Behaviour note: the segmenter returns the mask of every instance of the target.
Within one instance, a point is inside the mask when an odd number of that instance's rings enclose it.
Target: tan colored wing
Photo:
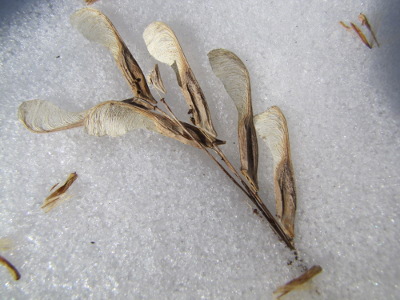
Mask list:
[[[294,237],[294,225],[296,206],[296,196],[294,174],[290,154],[290,148],[289,137],[286,119],[281,111],[278,107],[274,106],[264,112],[254,117],[254,120],[257,133],[267,144],[272,154],[274,165],[274,186],[276,205],[276,211],[278,219],[280,220],[286,233],[293,239]]]
[[[144,75],[138,64],[124,43],[119,34],[109,19],[99,11],[95,9],[86,7],[75,12],[71,17],[71,22],[87,39],[101,44],[110,50],[118,66],[131,88],[135,97],[141,97],[154,104],[157,104],[149,89]]]
[[[224,49],[215,49],[208,53],[209,60],[213,71],[217,77],[221,80],[227,92],[230,96],[236,106],[238,113],[238,135],[240,155],[241,167],[242,174],[246,177],[255,190],[258,190],[257,174],[258,164],[258,146],[256,132],[254,127],[251,97],[251,91],[249,74],[243,62],[233,53]]]
[[[181,89],[190,111],[193,115],[193,123],[197,126],[204,130],[213,137],[216,137],[216,133],[212,123],[211,116],[208,106],[203,93],[189,65],[181,47],[173,31],[165,24],[161,22],[153,22],[144,31],[143,36],[149,53],[156,59],[171,66],[175,71],[179,85]]]
[[[81,126],[85,115],[85,112],[74,113],[63,110],[50,102],[42,100],[31,100],[23,102],[18,108],[18,119],[31,131],[37,133],[41,133],[59,131]]]
[[[136,106],[130,104],[117,101],[107,101],[92,108],[85,119],[84,124],[87,132],[92,135],[99,136],[117,136],[122,135],[132,130],[139,129],[147,129],[175,139],[185,144],[190,145],[195,147],[199,147],[197,143],[192,140],[184,131],[181,126],[177,125],[174,121],[164,116],[149,110]],[[221,144],[220,140],[210,140],[196,127],[183,123],[183,125],[192,135],[199,142],[208,147],[212,146],[213,142]]]

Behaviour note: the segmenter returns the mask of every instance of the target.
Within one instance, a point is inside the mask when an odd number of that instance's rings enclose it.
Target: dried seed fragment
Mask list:
[[[209,109],[203,93],[189,65],[182,49],[172,29],[162,22],[153,22],[144,31],[143,36],[149,53],[156,59],[171,66],[175,71],[179,85],[186,101],[193,114],[194,124],[204,130],[209,135],[216,137],[216,132],[213,126]]]
[[[20,274],[13,264],[10,263],[7,259],[0,255],[0,264],[4,265],[8,270],[12,276],[14,280],[19,280],[21,276]]]
[[[12,240],[11,240],[7,238],[0,238],[0,250],[4,251],[11,250],[9,249],[13,248],[13,244]]]
[[[164,94],[166,94],[166,90],[161,77],[159,69],[158,64],[155,64],[154,68],[151,72],[148,78],[150,84],[151,84],[159,91]]]
[[[372,46],[364,34],[360,29],[358,26],[351,22],[350,24],[353,29],[357,34],[361,40],[368,48],[372,49]]]
[[[258,163],[258,146],[256,132],[253,121],[253,115],[251,97],[250,77],[247,69],[241,60],[233,53],[224,49],[215,49],[208,53],[209,60],[214,73],[222,82],[227,92],[236,106],[238,113],[238,138],[240,154],[241,167],[241,171],[256,192],[258,189],[257,175]]]
[[[351,27],[347,25],[342,21],[340,21],[339,24],[344,27],[344,28],[348,30],[352,30],[352,27]]]
[[[294,237],[294,225],[296,206],[296,195],[293,169],[291,160],[289,136],[286,119],[281,111],[276,105],[264,112],[254,117],[255,126],[257,133],[267,144],[272,154],[274,165],[274,189],[276,205],[276,213],[283,226],[285,232],[292,240]]]
[[[46,213],[50,211],[52,209],[71,197],[67,194],[66,193],[69,188],[77,178],[79,176],[74,172],[69,175],[66,181],[45,199],[41,207]],[[55,187],[51,188],[54,189]]]
[[[71,17],[71,22],[87,39],[101,44],[110,50],[118,66],[131,88],[135,97],[143,98],[152,103],[157,104],[150,91],[143,72],[125,44],[111,21],[103,14],[99,11],[95,9],[86,7],[75,12]]]
[[[304,273],[298,277],[290,281],[284,285],[279,287],[275,290],[273,294],[276,296],[276,299],[279,299],[290,292],[299,289],[303,287],[305,283],[309,282],[311,279],[317,275],[322,272],[322,268],[317,265],[312,267]]]
[[[84,112],[76,113],[63,110],[50,102],[42,100],[31,100],[23,102],[18,108],[18,119],[31,131],[37,133],[43,133],[64,130],[76,127],[82,126],[84,117],[86,113]]]
[[[90,5],[98,1],[99,0],[85,0],[86,4]]]
[[[372,28],[372,27],[369,22],[365,14],[360,13],[358,19],[359,17],[360,23],[361,21],[362,26],[366,26],[370,33],[371,33],[372,37],[376,43],[379,48],[380,46],[380,45],[376,37],[375,33]]]

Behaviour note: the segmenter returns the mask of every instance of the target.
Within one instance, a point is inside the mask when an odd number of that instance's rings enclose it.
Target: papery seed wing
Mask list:
[[[130,104],[117,101],[107,101],[92,108],[85,119],[84,124],[87,132],[92,135],[99,136],[117,136],[122,135],[132,130],[139,129],[147,129],[175,139],[185,144],[196,147],[200,147],[184,131],[181,127],[177,125],[174,121],[153,111]],[[210,140],[196,127],[183,123],[186,129],[190,131],[193,137],[199,142],[206,146],[210,147],[212,142],[219,144],[222,142],[218,140]]]
[[[144,129],[146,128],[154,131],[154,122],[143,114],[139,113],[141,111],[132,105],[117,101],[108,101],[99,104],[92,108],[85,119],[84,124],[86,130],[88,134],[96,136],[102,136],[106,135],[114,137],[126,134],[128,132],[135,129]]]
[[[211,66],[214,73],[222,82],[227,92],[236,106],[238,113],[238,136],[241,165],[241,170],[243,174],[248,180],[255,190],[258,190],[257,176],[258,160],[258,146],[256,132],[254,127],[251,94],[250,79],[247,69],[241,60],[233,53],[224,49],[216,49],[211,51],[208,55]]]
[[[144,75],[138,64],[126,46],[115,28],[109,19],[99,11],[95,9],[86,7],[75,12],[71,17],[71,22],[87,39],[101,44],[110,50],[118,66],[131,88],[135,97],[141,97],[156,105],[156,103],[149,89]]]
[[[80,112],[78,113],[65,111],[50,102],[42,100],[31,100],[23,102],[18,108],[18,119],[30,130],[36,133],[41,133],[59,131],[81,126],[86,112]]]
[[[278,107],[274,106],[264,112],[254,117],[255,126],[258,134],[267,144],[272,154],[274,165],[274,186],[276,205],[276,210],[277,216],[281,222],[287,234],[292,238],[294,237],[294,223],[296,207],[296,195],[293,169],[290,154],[290,148],[289,137],[286,119],[281,111]]]
[[[173,31],[165,24],[161,22],[153,22],[144,31],[143,36],[149,53],[156,59],[171,66],[174,70],[176,74],[178,82],[190,111],[193,115],[193,123],[197,126],[204,130],[210,135],[215,137],[216,133],[212,123],[211,116],[208,106],[203,93],[189,65],[181,47]]]

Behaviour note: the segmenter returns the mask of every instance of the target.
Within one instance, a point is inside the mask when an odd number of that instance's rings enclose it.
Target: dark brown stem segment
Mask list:
[[[189,136],[198,143],[200,148],[204,150],[232,181],[241,189],[256,206],[262,213],[269,223],[272,228],[291,250],[296,250],[292,241],[285,233],[281,226],[276,220],[268,209],[265,205],[262,200],[254,189],[245,182],[221,150],[215,145],[213,149],[221,158],[240,181],[242,185],[219,163],[211,153],[209,153],[205,146],[198,142],[184,127],[181,122],[176,117],[164,99],[161,99],[160,102],[164,104],[174,120],[179,123]]]
[[[0,255],[0,264],[4,265],[9,271],[11,274],[14,280],[19,280],[21,276],[17,269],[10,263],[7,259]]]
[[[251,197],[251,196],[232,176],[223,166],[207,149],[202,143],[201,143],[188,131],[180,120],[178,120],[164,99],[161,99],[160,102],[162,102],[166,107],[169,113],[171,114],[172,118],[178,125],[182,127],[186,134],[187,134],[191,137],[193,141],[198,144],[198,147],[205,151],[210,158],[217,164],[232,181],[249,197]],[[164,111],[163,111],[157,107],[156,106],[156,110],[157,110],[165,115],[166,115]]]
[[[230,169],[240,180],[242,184],[246,187],[248,192],[246,194],[249,198],[256,206],[262,213],[269,223],[272,228],[279,236],[291,250],[295,250],[295,248],[292,240],[284,231],[281,225],[276,220],[268,209],[265,205],[262,200],[252,186],[248,186],[245,181],[241,178],[239,174],[226,157],[222,151],[222,150],[215,146],[214,149],[227,165]]]

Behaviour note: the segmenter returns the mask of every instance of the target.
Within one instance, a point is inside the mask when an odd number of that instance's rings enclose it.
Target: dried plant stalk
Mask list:
[[[255,116],[254,120],[257,133],[267,144],[272,154],[274,163],[274,188],[276,204],[276,213],[279,220],[280,220],[287,235],[292,239],[294,238],[294,225],[296,206],[296,195],[293,169],[290,154],[290,149],[289,136],[286,119],[281,111],[278,107],[274,106],[265,112]]]
[[[83,125],[83,120],[86,113],[84,112],[77,113],[64,111],[50,102],[42,100],[31,100],[22,103],[19,107],[18,112],[18,118],[25,126],[29,130],[36,133],[44,133],[58,131],[78,127]]]
[[[7,259],[0,255],[0,264],[5,266],[10,273],[14,280],[19,280],[21,276],[20,274],[13,264],[10,263]]]
[[[365,14],[360,13],[358,18],[363,26],[366,26],[370,33],[371,33],[372,37],[376,43],[379,48],[380,46],[380,45],[376,37],[375,33],[372,28],[372,27],[369,22]]]
[[[155,99],[150,98],[146,81],[140,68],[129,52],[113,26],[106,16],[96,10],[86,8],[75,13],[72,17],[72,21],[88,39],[97,41],[107,47],[112,53],[128,81],[137,83],[131,86],[136,97],[120,101],[107,101],[99,104],[91,109],[81,113],[68,113],[45,101],[35,100],[37,102],[29,101],[22,104],[19,112],[21,121],[31,130],[35,132],[47,132],[66,129],[83,125],[89,134],[100,136],[104,135],[117,136],[138,128],[145,128],[175,139],[181,142],[204,150],[210,157],[241,190],[250,198],[274,230],[290,249],[295,249],[292,238],[287,234],[287,230],[274,218],[257,193],[256,184],[256,175],[250,180],[248,174],[252,173],[247,165],[245,175],[248,179],[246,182],[217,146],[226,142],[217,139],[211,120],[207,104],[200,88],[173,32],[163,23],[153,23],[145,30],[144,37],[150,53],[158,59],[171,65],[175,70],[179,84],[194,116],[198,116],[192,121],[198,126],[193,126],[178,120],[166,104],[170,116],[152,103],[156,103]],[[242,97],[244,101],[244,108],[238,108],[239,113],[252,118],[250,95],[250,84],[247,71],[242,62],[232,53],[231,55],[237,58],[233,63],[242,73]],[[233,174],[229,172],[207,148],[212,148]],[[248,152],[258,150],[253,142],[244,142]],[[254,164],[254,155],[248,154],[246,162]],[[252,138],[256,141],[255,134],[245,132],[246,138]],[[54,112],[56,116],[55,121],[48,122],[54,117],[48,115]],[[245,124],[246,131],[251,130],[249,126]],[[56,196],[57,189],[49,198]],[[227,90],[236,88],[231,86]],[[167,103],[161,98],[162,103]]]
[[[143,73],[138,64],[121,38],[114,26],[108,18],[98,10],[91,8],[84,8],[74,13],[71,17],[71,23],[89,40],[94,41],[103,45],[110,50],[119,68],[122,72],[131,88],[135,97],[144,98],[151,103],[156,104],[156,101],[151,94]]]
[[[57,206],[62,202],[70,198],[70,196],[66,194],[67,191],[72,184],[77,179],[78,175],[75,172],[70,174],[65,182],[45,199],[43,204],[41,207],[46,213],[50,211],[52,209]],[[51,190],[52,190],[57,186],[53,186]]]
[[[156,59],[171,66],[174,70],[176,74],[178,82],[193,118],[192,120],[193,124],[201,128],[208,134],[215,137],[217,136],[216,132],[212,123],[211,116],[205,97],[189,65],[182,49],[173,31],[165,24],[161,22],[153,22],[144,31],[143,36],[149,53]]]
[[[368,48],[372,49],[372,46],[364,34],[359,28],[358,26],[353,23],[350,23],[350,24],[353,29],[357,34],[361,40]]]
[[[224,49],[215,49],[208,53],[209,60],[213,71],[217,77],[221,80],[227,92],[230,96],[236,106],[238,113],[238,136],[240,155],[241,167],[241,171],[256,192],[258,188],[257,172],[258,166],[258,147],[256,131],[254,126],[251,94],[250,77],[247,69],[241,60],[233,53]]]
[[[158,64],[155,64],[154,68],[151,72],[148,78],[150,84],[151,84],[159,91],[164,94],[166,94],[166,90],[161,77],[159,69]]]
[[[279,299],[290,292],[294,291],[292,290],[300,289],[315,276],[322,272],[322,268],[317,265],[312,267],[300,276],[290,281],[284,285],[279,287],[274,291],[274,295]]]

